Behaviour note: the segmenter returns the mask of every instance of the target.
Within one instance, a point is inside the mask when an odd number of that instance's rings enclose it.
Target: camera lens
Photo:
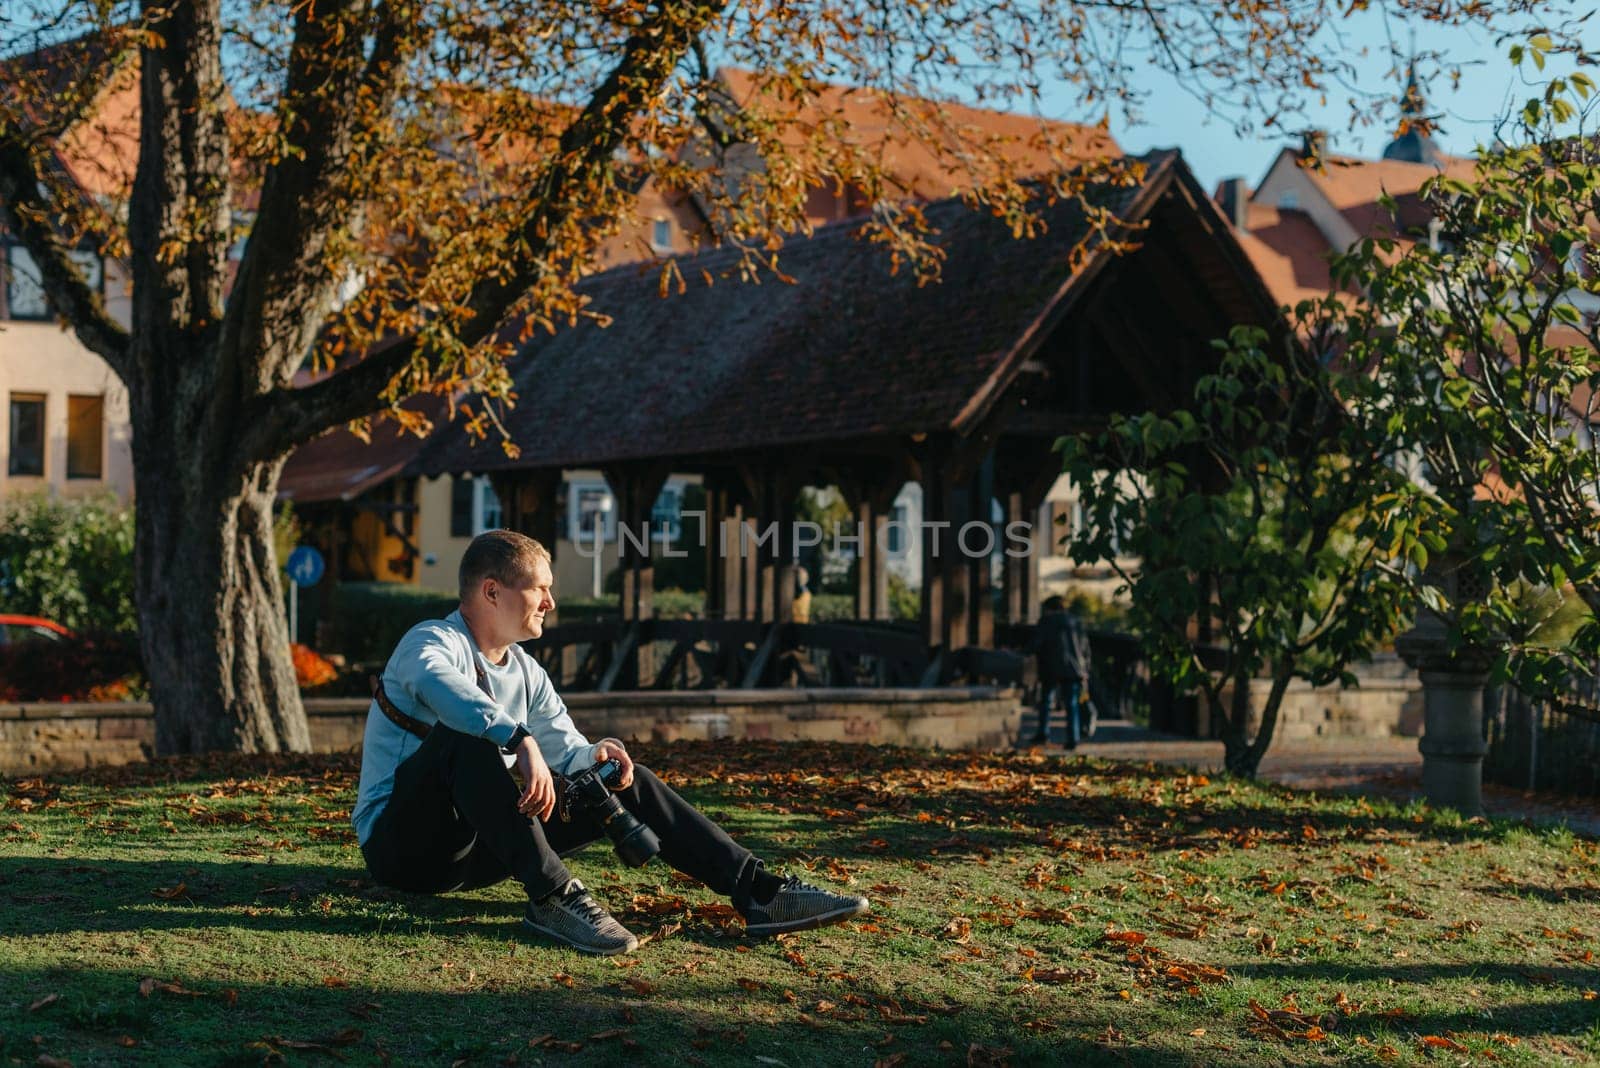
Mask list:
[[[641,867],[656,855],[661,849],[659,838],[650,828],[624,809],[615,796],[608,795],[604,802],[599,806],[597,814],[619,857],[630,867]]]

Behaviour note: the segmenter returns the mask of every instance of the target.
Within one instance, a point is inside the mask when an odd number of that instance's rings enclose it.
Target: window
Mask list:
[[[12,476],[44,476],[44,444],[45,398],[39,395],[11,394],[9,411],[9,437],[8,474]]]
[[[99,479],[103,477],[104,399],[99,395],[68,395],[67,479]]]
[[[1281,210],[1297,210],[1299,206],[1297,191],[1290,189],[1286,189],[1281,191],[1278,197],[1277,207]]]
[[[473,536],[474,481],[471,477],[453,476],[451,486],[450,537],[468,538]]]
[[[477,479],[473,519],[473,536],[499,528],[503,525],[503,513],[497,494],[494,492],[491,479],[485,476]]]
[[[489,530],[498,529],[503,525],[503,511],[489,477],[453,476],[451,485],[450,536],[457,538],[472,538]]]
[[[569,498],[574,502],[571,515],[570,541],[594,543],[596,524],[598,520],[602,542],[615,539],[615,516],[608,487],[603,484],[575,485]]]
[[[51,317],[51,309],[35,261],[29,252],[21,246],[13,244],[6,247],[5,281],[7,314],[14,320],[44,320]],[[79,269],[88,288],[100,293],[103,286],[103,261],[97,253],[91,250],[75,250],[68,255]]]
[[[890,522],[886,526],[886,550],[889,555],[900,556],[908,550],[908,534],[909,510],[905,504],[895,503],[891,510]]]
[[[658,251],[670,251],[673,246],[673,239],[672,224],[669,219],[659,218],[653,221],[651,243],[653,248]]]
[[[41,320],[49,317],[50,311],[36,265],[30,253],[19,245],[11,245],[6,248],[6,304],[9,318],[21,320]]]
[[[19,622],[0,624],[0,646],[30,642],[59,643],[65,640],[62,634],[43,626]]]
[[[672,542],[681,538],[681,493],[679,487],[665,487],[660,492],[652,507],[651,520],[651,535],[654,540]]]

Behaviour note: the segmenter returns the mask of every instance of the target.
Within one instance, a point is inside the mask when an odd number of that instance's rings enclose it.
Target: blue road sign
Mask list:
[[[309,587],[319,583],[325,571],[325,562],[321,553],[313,547],[306,545],[300,545],[291,552],[287,564],[287,572],[292,581],[299,587]]]

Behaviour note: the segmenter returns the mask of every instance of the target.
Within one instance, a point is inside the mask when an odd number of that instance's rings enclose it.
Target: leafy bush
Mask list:
[[[137,638],[129,633],[100,632],[83,634],[66,641],[33,640],[0,646],[0,701],[67,701],[136,700],[147,696]]]
[[[56,502],[39,495],[29,495],[0,503],[0,611],[41,616],[79,632],[134,633],[137,629],[133,565],[134,513],[111,497]]]
[[[597,597],[557,597],[558,611],[558,624],[593,622],[618,619],[620,612],[618,595]],[[686,613],[697,618],[704,616],[705,597],[703,592],[673,588],[655,590],[654,611],[658,618],[682,618]]]
[[[423,620],[444,618],[459,605],[456,593],[424,589],[405,584],[377,582],[344,582],[333,590],[327,618],[329,625],[326,644],[328,649],[343,654],[349,661],[370,664],[384,664],[405,632]]]

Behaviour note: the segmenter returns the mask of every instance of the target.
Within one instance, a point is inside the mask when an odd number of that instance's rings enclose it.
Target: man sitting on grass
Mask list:
[[[647,769],[632,762],[622,742],[610,737],[591,744],[577,729],[543,668],[516,643],[540,637],[545,616],[553,611],[551,555],[537,540],[500,529],[474,538],[460,563],[460,608],[443,620],[420,622],[402,638],[384,671],[365,728],[359,796],[351,818],[369,870],[376,881],[400,889],[430,893],[480,888],[511,877],[528,893],[524,924],[578,950],[611,955],[635,950],[638,940],[610,915],[569,872],[560,856],[602,836],[602,827],[587,811],[573,807],[569,822],[553,817],[557,794],[552,772],[575,775],[608,758],[621,766],[614,793],[624,807],[657,834],[665,862],[731,899],[752,934],[769,935],[838,923],[868,910],[866,898],[831,893],[792,877],[781,879]]]

